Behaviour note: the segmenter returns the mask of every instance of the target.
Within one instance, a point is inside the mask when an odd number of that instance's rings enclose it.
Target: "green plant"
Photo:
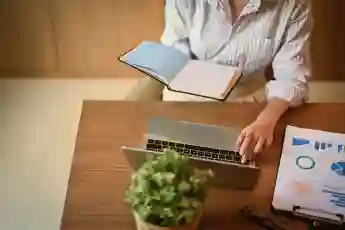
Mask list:
[[[146,222],[159,226],[169,227],[186,225],[194,221],[198,216],[202,210],[203,203],[206,196],[206,183],[213,174],[211,170],[199,170],[189,165],[188,158],[181,155],[171,150],[165,150],[163,155],[157,157],[150,161],[145,162],[141,168],[137,172],[133,174],[131,182],[126,191],[126,201],[131,204],[134,211]]]

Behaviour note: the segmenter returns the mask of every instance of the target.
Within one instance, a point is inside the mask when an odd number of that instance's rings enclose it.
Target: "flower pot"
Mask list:
[[[134,219],[135,217],[136,226],[137,230],[196,230],[200,219],[202,214],[202,212],[200,212],[200,214],[195,220],[195,221],[189,224],[184,226],[168,227],[163,227],[154,225],[146,222],[142,220],[140,216],[135,212],[133,210]]]

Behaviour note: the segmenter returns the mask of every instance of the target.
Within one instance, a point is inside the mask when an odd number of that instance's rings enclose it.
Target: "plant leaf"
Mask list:
[[[178,185],[178,191],[185,193],[183,192],[188,192],[190,191],[192,187],[191,184],[184,180]]]
[[[192,222],[202,207],[202,204],[206,196],[206,183],[213,175],[212,171],[208,170],[199,170],[194,168],[190,165],[187,157],[183,156],[176,152],[171,150],[166,150],[163,155],[151,159],[144,163],[140,169],[132,176],[131,184],[128,187],[125,194],[125,199],[133,208],[143,220],[156,225],[168,227],[184,225]]]

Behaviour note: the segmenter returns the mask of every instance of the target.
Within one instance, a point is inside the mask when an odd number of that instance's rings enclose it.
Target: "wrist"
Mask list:
[[[266,125],[270,125],[275,126],[276,122],[277,123],[279,119],[279,117],[278,117],[273,114],[262,113],[256,118],[256,122],[260,124]]]
[[[280,118],[288,108],[289,107],[287,102],[283,100],[275,98],[274,98],[270,100],[265,108],[258,116],[256,120],[256,122],[261,123],[259,124],[271,125],[275,126],[275,125],[279,120]]]

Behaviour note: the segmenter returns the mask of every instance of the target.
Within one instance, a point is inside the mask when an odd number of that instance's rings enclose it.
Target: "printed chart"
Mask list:
[[[331,170],[340,176],[345,176],[345,162],[334,162],[331,166]]]
[[[302,211],[308,216],[308,210],[313,210],[313,213],[309,213],[311,215],[339,221],[339,216],[345,216],[345,134],[326,132],[327,131],[314,130],[288,126],[286,129],[283,148],[279,166],[275,190],[272,204],[274,208],[281,210],[292,211],[294,207],[300,207]]]

